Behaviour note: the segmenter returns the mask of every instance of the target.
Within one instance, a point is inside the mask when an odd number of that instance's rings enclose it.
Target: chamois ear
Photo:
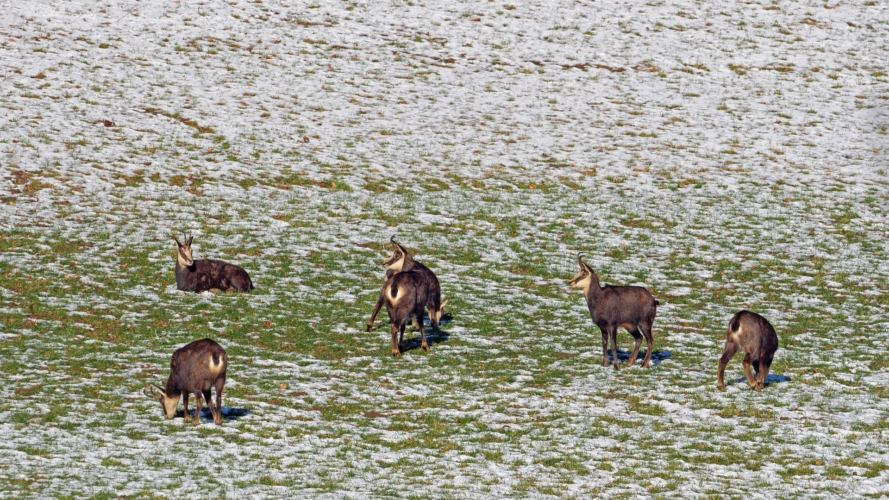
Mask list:
[[[587,264],[582,261],[583,254],[578,254],[578,262],[579,264],[581,269],[586,271],[592,274],[596,274],[595,273]]]
[[[182,243],[180,243],[176,236],[173,236],[174,241],[178,244],[176,245],[181,248],[183,246]]]
[[[448,303],[449,299],[445,299],[440,305],[437,312],[436,313],[436,322],[440,321],[444,311],[445,305]]]

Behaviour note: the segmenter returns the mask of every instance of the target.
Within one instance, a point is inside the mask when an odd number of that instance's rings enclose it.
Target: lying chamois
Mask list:
[[[176,350],[172,356],[171,371],[164,388],[155,385],[159,392],[153,393],[146,391],[146,396],[160,401],[166,419],[172,419],[179,401],[183,396],[184,412],[184,419],[187,423],[189,417],[188,404],[190,392],[194,394],[196,408],[192,424],[199,424],[202,407],[202,394],[208,405],[215,424],[219,426],[222,422],[222,393],[226,378],[227,362],[227,354],[219,344],[210,339],[202,339],[186,345]],[[216,397],[215,409],[211,399],[211,387],[215,387]]]
[[[751,388],[757,391],[763,389],[775,353],[778,347],[778,338],[773,326],[763,317],[750,311],[740,310],[730,320],[724,352],[719,362],[717,374],[717,387],[721,390],[726,390],[723,378],[725,368],[738,349],[745,353],[743,361],[743,369]],[[756,374],[755,378],[751,372],[751,364]]]
[[[382,264],[386,270],[384,286],[380,293],[377,303],[367,324],[367,332],[372,331],[375,318],[382,307],[386,302],[385,293],[386,284],[396,273],[415,270],[423,275],[427,290],[427,300],[425,305],[429,312],[430,321],[435,330],[439,330],[439,323],[442,316],[444,307],[448,301],[441,302],[441,291],[439,282],[435,274],[426,266],[418,261],[414,260],[408,251],[394,240],[394,235],[389,240],[394,245],[393,254]],[[422,311],[419,316],[412,317],[414,326],[419,329],[423,318]]]
[[[617,328],[624,328],[635,338],[635,345],[626,367],[632,366],[637,358],[643,336],[647,342],[647,351],[642,366],[648,368],[653,346],[653,338],[651,330],[656,313],[658,302],[645,288],[637,286],[600,286],[595,272],[581,260],[581,256],[577,255],[580,271],[570,282],[570,286],[583,289],[592,321],[601,329],[603,349],[603,366],[608,366],[608,343],[610,338],[614,368],[619,369],[616,345]]]
[[[178,247],[177,261],[175,271],[177,286],[178,290],[200,292],[217,289],[226,292],[234,290],[244,292],[255,289],[247,272],[240,267],[220,260],[205,259],[197,260],[193,259],[191,246],[194,236],[188,236],[183,245],[174,237]]]
[[[387,312],[390,318],[392,339],[392,354],[397,357],[401,355],[401,347],[406,323],[411,317],[422,318],[425,307],[429,299],[429,289],[426,275],[417,269],[395,273],[389,278],[383,288],[383,295],[385,300]],[[421,336],[422,348],[428,352],[429,348],[426,340],[424,323],[420,320],[419,325]]]

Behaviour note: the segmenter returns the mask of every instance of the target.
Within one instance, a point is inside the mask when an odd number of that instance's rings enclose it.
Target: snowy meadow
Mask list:
[[[330,498],[877,497],[889,492],[889,267],[886,242],[889,163],[889,11],[885,2],[506,1],[76,0],[0,1],[0,498],[88,498],[201,496]],[[659,301],[651,368],[603,368],[601,342],[580,291],[567,287],[581,251],[604,283],[646,286]],[[432,351],[426,354],[409,326],[405,356],[392,358],[385,310],[371,333],[363,331],[380,289],[392,235],[438,275],[448,305],[441,331],[429,335]],[[173,350],[204,336],[216,339],[230,355],[222,426],[215,426],[207,408],[198,426],[168,419],[141,390],[166,378]],[[716,369],[730,317],[741,308],[756,311],[773,323],[781,341],[765,390],[753,392],[743,378],[740,353],[727,367],[727,392],[716,389]],[[194,257],[223,259],[247,269],[257,289],[250,294],[182,293],[175,288],[175,236],[194,234]],[[633,339],[621,330],[618,355],[625,364]]]

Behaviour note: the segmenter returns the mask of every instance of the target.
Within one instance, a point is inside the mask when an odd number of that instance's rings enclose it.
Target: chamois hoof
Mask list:
[[[646,361],[647,362],[642,362],[644,363],[640,366],[643,368],[648,368],[650,366],[650,362]]]
[[[371,324],[367,324],[366,331],[367,332],[371,332],[373,328],[373,325]]]
[[[726,389],[725,385],[721,385],[717,384],[717,389],[725,393]]]
[[[430,350],[430,348],[428,344],[423,342],[422,347],[426,352],[429,352]]]

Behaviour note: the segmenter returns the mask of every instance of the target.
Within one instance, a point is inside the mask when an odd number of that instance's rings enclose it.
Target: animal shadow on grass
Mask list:
[[[228,420],[237,420],[245,416],[252,415],[251,411],[243,408],[229,407],[223,407],[222,409],[223,421]],[[201,412],[201,421],[207,420],[213,422],[213,417],[208,408],[205,404]],[[173,418],[180,418],[184,417],[184,410],[177,410]],[[190,409],[189,414],[189,418],[194,417],[194,409]]]
[[[672,357],[672,351],[653,351],[650,360],[650,365],[657,366],[663,361]],[[630,357],[631,351],[624,351],[618,348],[617,353],[619,362],[622,367],[625,366]],[[640,368],[646,353],[647,352],[640,349],[633,367],[640,366]],[[613,363],[613,361],[610,350],[608,353],[610,363]]]
[[[450,338],[449,333],[443,330],[436,331],[430,327],[427,327],[426,335],[427,343],[431,349],[438,344],[446,341]],[[415,330],[411,333],[415,334],[411,338],[407,338],[410,330],[406,330],[404,342],[402,343],[401,348],[402,352],[406,352],[411,350],[418,349],[422,347],[421,337],[418,331]]]
[[[766,378],[764,385],[765,387],[773,383],[779,383],[788,382],[792,379],[790,376],[769,374]],[[748,382],[747,377],[742,375],[733,382],[727,381],[725,386],[732,386],[737,384],[741,384],[744,386],[749,386]]]

